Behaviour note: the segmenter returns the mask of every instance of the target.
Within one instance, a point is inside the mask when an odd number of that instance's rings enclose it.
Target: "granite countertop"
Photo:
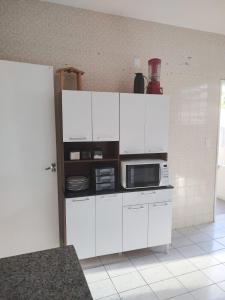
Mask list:
[[[142,188],[126,189],[122,187],[117,188],[114,190],[107,190],[99,192],[94,192],[96,191],[91,190],[76,192],[65,192],[65,198],[83,197],[88,196],[92,196],[109,194],[122,193],[128,193],[140,191],[145,192],[143,191],[154,190],[159,190],[170,189],[174,189],[174,186],[170,185],[166,186],[152,187]]]
[[[0,300],[48,300],[52,299],[57,300],[92,300],[92,298],[85,278],[75,251],[73,246],[68,246],[31,253],[0,259]]]

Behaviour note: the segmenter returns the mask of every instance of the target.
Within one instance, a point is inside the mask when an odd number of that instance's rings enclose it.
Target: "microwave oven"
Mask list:
[[[133,160],[121,161],[121,184],[123,188],[128,189],[144,188],[153,187],[157,187],[168,186],[169,184],[168,164],[167,161],[163,160],[145,159],[141,160]]]

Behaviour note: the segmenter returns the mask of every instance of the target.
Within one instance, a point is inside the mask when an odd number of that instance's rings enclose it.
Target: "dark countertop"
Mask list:
[[[73,246],[67,246],[58,248],[21,255],[0,259],[0,299],[3,300],[60,300],[92,300],[90,292],[85,278],[78,259]]]
[[[130,189],[125,189],[121,187],[114,190],[108,190],[100,192],[97,192],[89,190],[80,192],[66,192],[65,194],[65,198],[81,197],[90,196],[102,195],[109,194],[122,193],[133,192],[151,190],[157,190],[172,189],[175,187],[171,185],[167,185],[169,186],[155,187],[142,188]]]

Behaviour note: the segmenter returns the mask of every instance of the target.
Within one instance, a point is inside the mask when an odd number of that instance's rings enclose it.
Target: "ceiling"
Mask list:
[[[188,28],[217,33],[225,35],[225,0],[42,0],[46,1],[71,6],[102,12],[110,14],[157,22],[167,24]]]

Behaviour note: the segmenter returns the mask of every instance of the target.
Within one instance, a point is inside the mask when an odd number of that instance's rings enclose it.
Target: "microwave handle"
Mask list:
[[[159,186],[161,185],[162,173],[161,175],[162,169],[160,166],[159,179]]]

